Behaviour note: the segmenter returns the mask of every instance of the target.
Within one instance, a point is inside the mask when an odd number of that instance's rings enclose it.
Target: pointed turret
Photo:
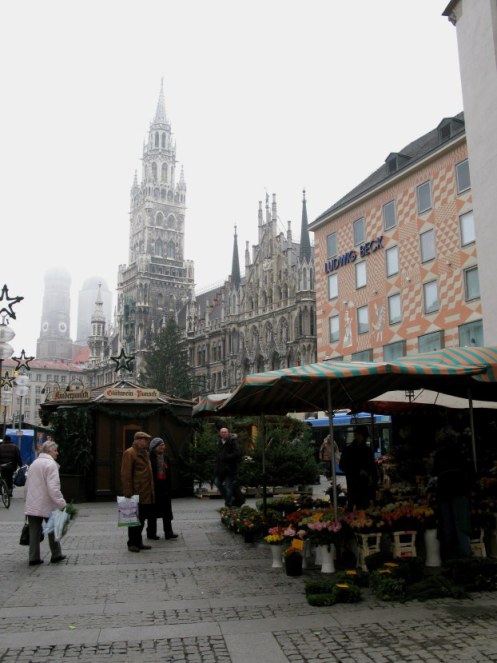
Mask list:
[[[300,260],[305,260],[309,262],[311,258],[311,249],[308,225],[307,211],[306,206],[305,189],[303,190],[302,215],[301,235],[300,242]]]
[[[241,281],[240,268],[238,249],[237,240],[237,228],[235,224],[234,244],[233,249],[233,254],[231,274],[231,282],[234,287],[238,289],[240,286]]]
[[[161,88],[156,110],[154,121],[154,124],[167,124],[166,108],[165,107],[164,91],[163,78],[161,80]]]

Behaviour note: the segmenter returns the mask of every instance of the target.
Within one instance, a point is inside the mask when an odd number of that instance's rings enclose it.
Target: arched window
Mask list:
[[[155,134],[155,147],[158,147],[159,145],[159,134],[157,131]]]
[[[167,182],[167,178],[168,170],[167,163],[163,163],[161,169],[161,179],[163,182]]]
[[[161,147],[164,148],[166,147],[166,136],[164,132],[161,135]]]
[[[163,244],[160,238],[155,243],[155,255],[160,256],[162,257],[163,245]]]
[[[167,257],[170,258],[174,258],[175,256],[175,248],[174,243],[172,240],[168,242],[167,251]]]
[[[164,222],[164,215],[159,211],[156,216],[156,225],[161,226],[163,226]]]
[[[152,164],[152,177],[155,182],[157,179],[157,165],[154,161]]]

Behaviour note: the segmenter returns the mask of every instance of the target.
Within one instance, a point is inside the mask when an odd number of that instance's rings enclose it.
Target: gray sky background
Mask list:
[[[253,0],[249,3],[233,0],[84,0],[26,0],[3,4],[1,30],[0,174],[2,201],[0,286],[7,282],[10,294],[26,297],[16,308],[14,348],[34,355],[40,329],[44,273],[51,267],[66,267],[72,275],[72,335],[75,339],[77,296],[86,277],[98,275],[115,291],[118,266],[128,261],[129,195],[135,169],[141,179],[141,153],[164,77],[167,113],[176,139],[178,163],[184,164],[187,194],[185,257],[194,260],[198,291],[224,280],[230,273],[234,228],[237,224],[242,270],[245,243],[256,244],[258,201],[276,192],[281,231],[291,219],[294,238],[300,237],[302,188],[306,187],[310,222],[377,168],[387,156],[436,126],[442,118],[463,110],[455,29],[442,14],[449,0],[309,0]]]

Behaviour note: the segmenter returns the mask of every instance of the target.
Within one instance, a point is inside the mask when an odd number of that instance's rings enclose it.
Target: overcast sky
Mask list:
[[[75,339],[77,296],[86,277],[100,275],[115,293],[118,265],[128,262],[129,196],[135,169],[141,178],[141,152],[164,78],[166,109],[176,141],[178,162],[184,166],[187,191],[185,258],[195,261],[195,280],[199,291],[223,280],[230,274],[234,228],[237,224],[242,270],[245,243],[256,244],[258,201],[276,192],[281,231],[291,219],[294,238],[300,237],[302,188],[306,189],[310,222],[381,165],[387,156],[436,126],[442,118],[463,110],[455,28],[441,15],[449,0],[298,0],[135,0],[23,0],[3,4],[0,31],[1,84],[0,125],[1,256],[0,287],[6,282],[11,295],[22,295],[26,299],[16,307],[14,349],[35,355],[40,325],[45,270],[64,266],[72,275],[72,335]]]

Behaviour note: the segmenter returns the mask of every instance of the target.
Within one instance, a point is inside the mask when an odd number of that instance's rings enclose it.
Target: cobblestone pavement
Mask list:
[[[221,526],[218,512],[220,500],[178,499],[173,502],[178,540],[151,542],[154,549],[136,554],[127,553],[126,531],[115,526],[115,503],[78,504],[79,515],[63,541],[63,552],[69,557],[59,565],[50,565],[47,542],[42,543],[43,564],[38,567],[27,566],[27,548],[17,545],[23,520],[22,489],[16,489],[10,510],[0,509],[0,663],[116,662],[227,663],[338,663],[458,663],[497,661],[497,595],[476,593],[471,600],[440,600],[423,603],[392,604],[375,600],[366,589],[362,603],[318,608],[307,605],[303,591],[306,577],[321,577],[318,569],[307,570],[302,578],[287,577],[281,569],[272,569],[270,552],[265,544],[247,544]]]

